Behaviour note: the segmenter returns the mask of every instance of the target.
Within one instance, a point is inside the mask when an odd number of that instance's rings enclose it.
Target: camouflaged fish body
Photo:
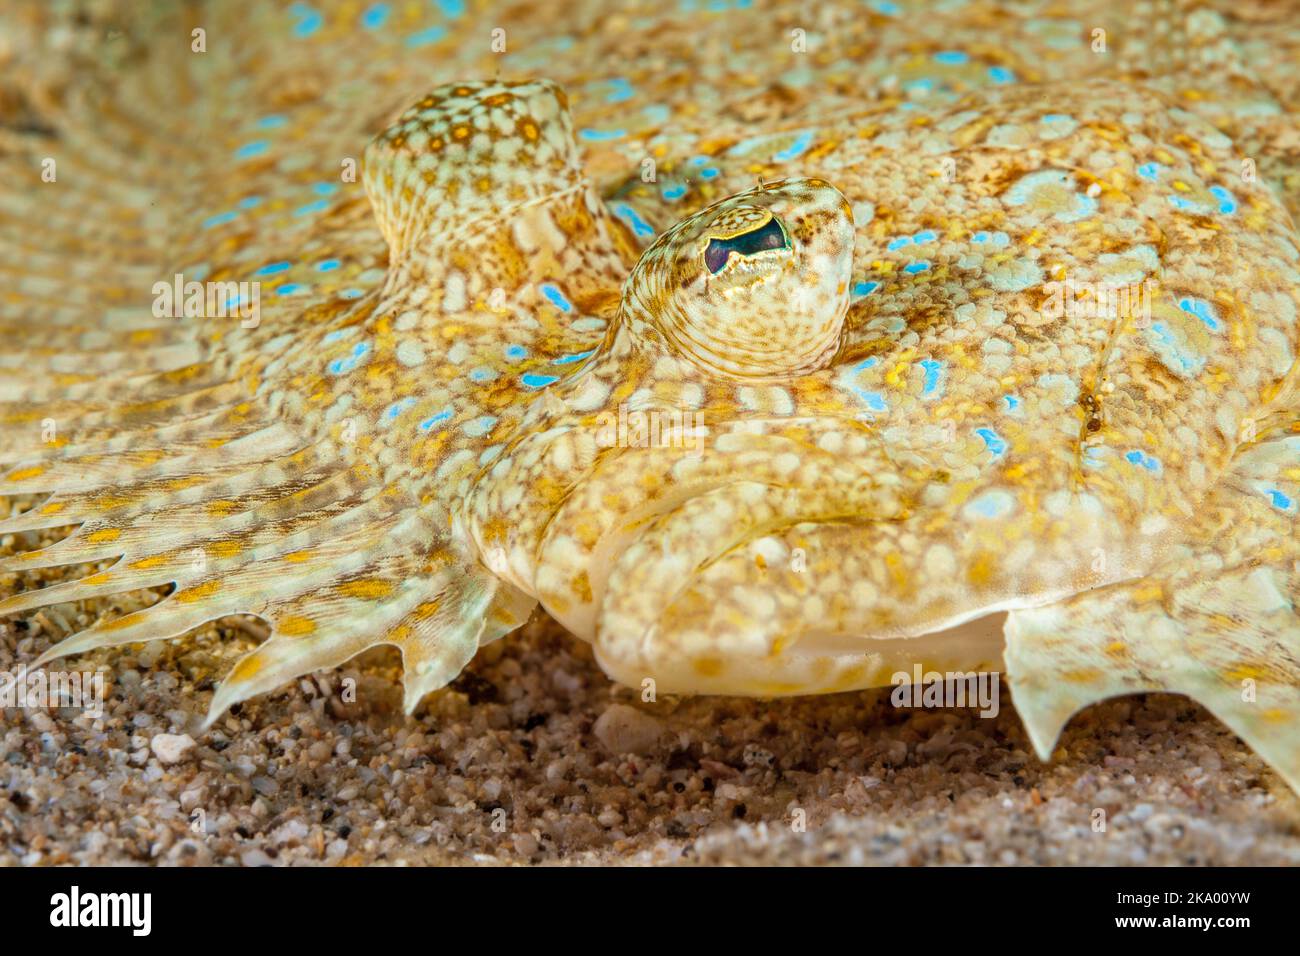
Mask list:
[[[280,241],[251,230],[234,244],[197,234],[173,262],[203,260],[211,277],[276,276],[301,259],[347,277],[298,303],[294,289],[265,303],[258,327],[161,322],[138,307],[117,307],[94,324],[57,310],[39,330],[22,320],[40,298],[30,281],[6,312],[0,492],[51,497],[0,524],[0,533],[79,524],[72,537],[0,564],[7,571],[119,558],[107,571],[0,600],[0,614],[173,582],[177,589],[155,607],[93,625],[41,658],[172,636],[231,612],[262,614],[274,635],[238,662],[213,699],[211,713],[384,642],[402,649],[407,710],[455,677],[481,645],[521,625],[537,604],[586,641],[613,679],[664,691],[778,696],[885,685],[896,670],[1007,670],[1035,746],[1048,757],[1061,727],[1078,708],[1116,693],[1171,689],[1202,701],[1300,787],[1300,567],[1300,374],[1296,369],[1300,264],[1287,163],[1268,147],[1283,136],[1204,9],[1190,11],[1179,37],[1238,78],[1232,102],[1169,95],[1186,60],[1135,78],[1059,63],[1036,84],[1005,83],[1009,66],[983,66],[976,83],[967,53],[936,52],[953,94],[902,102],[837,79],[837,60],[818,64],[832,93],[791,110],[779,85],[704,108],[647,53],[637,80],[678,109],[620,157],[579,145],[623,110],[621,93],[591,107],[570,104],[565,78],[448,83],[413,101],[367,147],[362,168],[374,225],[354,197]],[[1264,181],[1242,183],[1243,142],[1263,156]],[[660,159],[650,181],[637,157],[642,148]],[[1064,314],[1045,289],[1072,289]],[[156,278],[142,263],[122,263],[123,274]],[[284,163],[248,177],[294,177]],[[310,143],[347,141],[323,128]],[[54,214],[49,232],[76,235]]]

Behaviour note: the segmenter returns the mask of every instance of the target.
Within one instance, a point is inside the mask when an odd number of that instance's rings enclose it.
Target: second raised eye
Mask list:
[[[710,273],[717,274],[724,268],[733,250],[743,256],[749,256],[762,251],[771,249],[788,248],[788,240],[779,222],[774,217],[757,229],[724,239],[711,238],[705,251],[705,263]]]

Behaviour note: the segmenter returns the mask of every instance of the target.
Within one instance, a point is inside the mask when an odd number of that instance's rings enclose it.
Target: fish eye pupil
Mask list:
[[[730,252],[734,250],[743,256],[749,256],[764,250],[782,248],[788,248],[789,244],[784,231],[776,219],[772,218],[761,227],[738,235],[723,239],[711,238],[705,251],[705,265],[713,275],[725,268]]]

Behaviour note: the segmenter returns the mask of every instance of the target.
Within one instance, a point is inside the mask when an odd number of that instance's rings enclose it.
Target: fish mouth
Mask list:
[[[669,610],[697,599],[691,589],[721,559],[756,540],[808,524],[894,521],[908,515],[911,506],[901,480],[877,441],[856,422],[836,424],[822,418],[815,425],[822,432],[839,426],[855,438],[857,455],[836,456],[816,446],[815,433],[800,439],[762,432],[763,422],[747,421],[743,432],[729,432],[711,441],[705,456],[686,448],[623,448],[604,456],[573,489],[547,525],[536,547],[533,589],[548,612],[573,633],[598,645],[598,652],[612,659],[630,657],[629,667],[644,674],[645,649],[659,640]],[[788,430],[790,419],[778,421]]]

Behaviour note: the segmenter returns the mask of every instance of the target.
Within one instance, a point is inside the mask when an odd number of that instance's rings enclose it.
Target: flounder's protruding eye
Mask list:
[[[789,241],[779,221],[774,217],[759,227],[740,234],[724,238],[711,237],[705,251],[705,264],[711,274],[717,274],[726,266],[733,251],[744,257],[748,257],[765,250],[789,248]]]
[[[705,373],[744,379],[771,379],[797,376],[826,367],[836,354],[849,304],[855,234],[850,203],[837,189],[820,179],[792,179],[764,184],[718,202],[679,222],[648,246],[625,286],[621,306],[622,321],[629,334],[653,350],[667,348]]]

